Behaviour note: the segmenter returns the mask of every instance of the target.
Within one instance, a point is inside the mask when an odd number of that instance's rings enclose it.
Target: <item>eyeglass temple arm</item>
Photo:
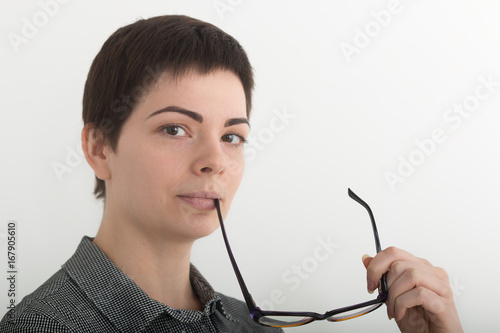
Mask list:
[[[224,226],[221,212],[219,199],[214,199],[215,206],[217,210],[218,218],[219,220],[224,241],[231,263],[244,297],[251,314],[256,307],[256,305],[251,295],[248,290],[238,267],[229,244],[229,243]],[[249,308],[251,304],[254,308]]]
[[[348,189],[348,195],[357,202],[359,203],[364,207],[365,207],[368,212],[370,217],[374,235],[376,248],[377,253],[381,251],[381,247],[378,233],[373,214],[371,209],[366,202],[365,202],[359,197],[349,188]]]
[[[368,211],[371,221],[373,231],[375,240],[376,250],[378,254],[381,250],[381,246],[377,228],[375,221],[374,216],[371,209],[367,203],[365,202],[358,196],[349,188],[348,189],[348,195],[353,199],[364,207]],[[381,281],[381,287],[384,292],[388,291],[387,290],[387,287],[385,274],[383,274]]]

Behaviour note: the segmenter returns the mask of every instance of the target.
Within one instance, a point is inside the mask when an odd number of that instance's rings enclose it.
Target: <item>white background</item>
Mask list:
[[[500,176],[499,128],[500,85],[500,5],[498,1],[400,1],[390,18],[381,14],[394,1],[210,1],[72,1],[59,5],[58,11],[44,23],[42,7],[38,1],[1,2],[0,9],[1,78],[0,119],[1,170],[0,251],[2,270],[6,271],[6,232],[8,220],[18,221],[18,301],[52,275],[73,253],[83,235],[95,236],[103,208],[93,197],[94,174],[79,152],[83,87],[90,64],[105,40],[119,27],[147,17],[166,14],[186,14],[215,24],[239,40],[246,50],[255,69],[256,85],[252,123],[253,142],[249,142],[246,174],[227,221],[227,232],[246,282],[257,303],[283,310],[324,311],[371,299],[366,292],[365,271],[360,258],[375,251],[367,212],[346,195],[349,186],[373,207],[383,248],[394,245],[447,269],[465,331],[484,332],[498,331],[498,279]],[[214,234],[195,243],[192,260],[217,291],[242,298],[224,247],[219,229]],[[398,332],[395,322],[387,320],[385,307],[369,315],[342,323],[317,322],[288,332]],[[9,40],[9,34],[22,35],[23,24],[39,19],[39,31],[16,48]],[[397,175],[402,158],[419,164],[391,188],[386,178],[387,171]],[[475,108],[460,123],[444,118],[450,108],[468,102]],[[446,140],[428,146],[426,156],[414,141],[427,141],[438,128]],[[5,312],[8,302],[6,280],[0,278],[0,313]],[[482,79],[495,82],[489,89],[481,87],[482,101],[474,97]],[[72,170],[57,177],[53,166],[59,162]],[[358,52],[346,57],[340,46],[356,47]],[[320,244],[333,243],[330,254]],[[292,267],[301,267],[302,275],[293,274]],[[226,3],[226,12],[215,9]],[[289,114],[285,121],[276,114]],[[368,37],[361,35],[368,28]]]

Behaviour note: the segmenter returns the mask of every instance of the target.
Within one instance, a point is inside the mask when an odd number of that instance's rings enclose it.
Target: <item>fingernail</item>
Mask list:
[[[365,259],[370,257],[368,254],[364,254],[362,257],[362,261],[364,264]]]

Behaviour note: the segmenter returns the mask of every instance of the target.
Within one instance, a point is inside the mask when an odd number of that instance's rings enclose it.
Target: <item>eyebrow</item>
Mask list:
[[[148,119],[158,114],[160,114],[166,112],[175,112],[183,114],[191,118],[200,123],[204,122],[203,121],[203,118],[201,114],[197,113],[198,112],[188,110],[181,107],[175,106],[170,106],[163,108],[154,112],[147,117],[146,119]]]
[[[247,124],[250,128],[250,126],[249,122],[247,118],[234,118],[227,120],[224,126],[227,127],[239,124]]]
[[[148,119],[158,114],[166,112],[174,112],[182,114],[187,116],[200,123],[204,122],[203,121],[203,117],[200,113],[193,111],[177,106],[169,106],[156,111],[149,115],[146,119]],[[241,124],[246,124],[250,127],[249,122],[247,118],[231,118],[226,121],[224,125],[226,127]]]

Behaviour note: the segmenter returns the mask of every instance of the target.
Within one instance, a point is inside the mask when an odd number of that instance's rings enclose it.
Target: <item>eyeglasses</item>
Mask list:
[[[313,312],[300,312],[272,311],[262,310],[257,306],[248,290],[246,285],[240,272],[230,247],[224,226],[220,206],[219,199],[214,199],[226,248],[236,276],[251,316],[254,321],[262,325],[272,327],[293,327],[308,324],[316,320],[327,320],[333,322],[342,321],[355,318],[371,312],[380,307],[386,301],[388,291],[385,274],[384,274],[379,282],[378,294],[377,298],[369,301],[325,312],[324,314]],[[376,248],[377,253],[381,251],[381,247],[377,229],[372,211],[368,205],[352,191],[348,188],[348,195],[354,200],[366,208],[370,217],[374,235]]]

